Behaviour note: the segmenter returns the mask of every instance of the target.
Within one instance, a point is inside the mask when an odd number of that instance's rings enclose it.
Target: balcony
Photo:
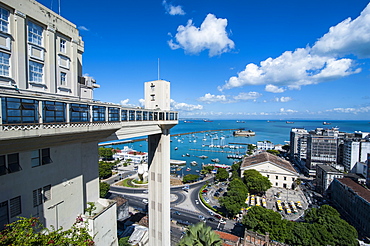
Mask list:
[[[0,112],[1,120],[0,131],[2,132],[1,139],[3,140],[20,138],[30,138],[46,136],[79,133],[109,131],[113,134],[120,129],[120,137],[113,137],[107,140],[128,138],[158,133],[160,132],[160,125],[174,125],[178,123],[178,113],[174,111],[151,110],[139,108],[129,108],[114,104],[106,103],[90,100],[82,100],[78,98],[37,95],[36,94],[0,94],[1,114]]]

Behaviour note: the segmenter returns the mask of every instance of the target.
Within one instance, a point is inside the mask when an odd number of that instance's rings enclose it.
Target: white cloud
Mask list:
[[[364,106],[366,107],[352,108],[335,108],[330,110],[326,110],[330,112],[347,113],[351,113],[355,114],[360,113],[365,113],[370,112],[370,106]]]
[[[284,102],[282,103],[287,102],[293,100],[291,97],[281,97],[279,98],[275,98],[275,101],[278,102]]]
[[[183,11],[182,6],[173,6],[172,4],[168,4],[166,0],[162,0],[164,1],[162,3],[165,8],[166,12],[167,13],[171,15],[184,15],[186,14],[184,10]]]
[[[349,18],[334,26],[330,28],[328,33],[327,33],[317,41],[313,47],[313,52],[320,54],[331,54],[334,56],[339,56],[343,55],[352,54],[357,56],[361,58],[370,58],[370,5],[369,3],[366,8],[362,12],[359,17],[353,20]]]
[[[298,112],[298,111],[290,109],[286,109],[282,108],[280,110],[280,114],[289,114]]]
[[[144,107],[145,105],[145,99],[139,99],[139,103],[141,107]]]
[[[203,108],[203,106],[201,105],[195,105],[184,103],[178,103],[171,99],[171,106],[172,110],[179,111],[187,111],[202,110]]]
[[[168,43],[171,49],[177,49],[182,48],[187,53],[194,54],[198,54],[204,50],[209,50],[209,57],[220,55],[233,49],[234,47],[234,43],[228,36],[226,29],[227,23],[227,19],[217,18],[212,14],[208,14],[207,16],[199,28],[194,26],[192,20],[188,20],[187,26],[180,25],[177,29],[177,33],[175,36],[175,40],[169,40]]]
[[[361,72],[361,69],[357,68],[354,60],[343,57],[349,55],[354,55],[360,58],[370,58],[370,4],[368,4],[359,17],[353,20],[349,18],[333,27],[311,47],[299,48],[294,51],[287,51],[276,58],[269,58],[257,64],[251,63],[246,65],[245,69],[227,80],[223,86],[218,87],[220,91],[227,89],[249,85],[258,85],[267,84],[265,90],[270,92],[279,91],[277,86],[286,86],[290,89],[299,89],[303,86],[307,85],[320,83],[337,79]],[[277,87],[270,87],[272,85]]]
[[[78,29],[84,31],[89,31],[89,29],[84,26],[79,26]]]
[[[280,93],[285,92],[285,89],[281,87],[280,88],[277,86],[270,84],[268,84],[267,86],[266,84],[265,91],[275,93]]]
[[[246,92],[242,92],[240,93],[239,94],[239,95],[233,97],[235,100],[240,101],[250,100],[254,100],[262,96],[263,95],[257,92],[252,92],[244,93]]]
[[[209,93],[206,94],[202,97],[198,98],[199,101],[203,102],[208,104],[218,102],[225,102],[223,103],[227,102],[227,99],[225,95],[213,95]]]

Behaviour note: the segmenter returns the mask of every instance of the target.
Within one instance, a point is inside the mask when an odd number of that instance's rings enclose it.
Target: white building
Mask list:
[[[265,141],[267,140],[263,141],[258,141],[257,144],[257,149],[260,150],[271,150],[275,149],[275,147],[273,143],[269,141]]]
[[[273,187],[292,188],[294,181],[300,176],[295,170],[293,166],[287,161],[279,157],[266,152],[244,158],[240,168],[242,177],[245,170],[254,169],[261,173],[264,176],[268,177]]]
[[[74,223],[77,216],[84,215],[89,223],[90,232],[94,237],[95,245],[117,245],[116,212],[116,204],[113,200],[99,199],[98,157],[98,142],[145,136],[149,136],[150,154],[157,157],[156,161],[149,160],[152,167],[160,166],[169,159],[169,129],[178,123],[177,113],[165,108],[160,110],[123,108],[119,105],[98,102],[93,100],[93,89],[99,87],[92,78],[82,77],[82,55],[84,51],[84,44],[75,25],[34,0],[0,0],[0,114],[1,120],[0,133],[0,230],[3,225],[16,220],[18,216],[28,217],[33,216],[39,217],[46,227],[69,228]],[[158,242],[150,245],[169,245],[169,226],[162,238],[157,238]],[[91,216],[84,214],[89,202],[93,202],[96,207]],[[156,221],[163,221],[163,217],[158,216]],[[159,194],[162,187],[156,187]],[[167,205],[162,207],[167,210]]]
[[[367,154],[370,153],[370,141],[366,141],[365,139],[349,139],[344,141],[343,152],[343,164],[345,168],[346,171],[350,172],[354,167],[357,161],[358,162],[365,162],[367,158]]]

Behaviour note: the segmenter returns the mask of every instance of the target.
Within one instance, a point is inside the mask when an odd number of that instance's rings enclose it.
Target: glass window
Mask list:
[[[0,175],[5,175],[7,173],[6,162],[6,157],[7,156],[4,155],[0,156]]]
[[[62,39],[60,39],[60,52],[65,53],[66,53],[66,40]]]
[[[43,28],[40,26],[34,23],[29,21],[28,24],[28,41],[36,45],[42,46],[42,38]]]
[[[133,110],[129,110],[129,121],[135,121],[135,111]]]
[[[41,157],[42,165],[48,164],[52,163],[52,160],[50,156],[50,148],[45,148],[40,150],[41,152]]]
[[[66,104],[61,102],[43,101],[43,102],[43,122],[46,123],[61,122],[65,122],[66,120],[65,113]]]
[[[65,72],[61,72],[60,75],[60,85],[65,86],[67,85],[67,74]]]
[[[108,113],[109,121],[119,121],[119,109],[117,108],[108,108]]]
[[[142,111],[136,111],[136,119],[137,121],[141,121],[142,119]]]
[[[8,201],[3,201],[5,202],[0,202],[0,231],[4,229],[6,224],[10,223],[9,222],[8,205]]]
[[[105,112],[106,108],[103,106],[93,106],[93,121],[96,122],[100,122],[105,121]]]
[[[31,154],[31,167],[33,167],[40,166],[41,162],[40,164],[40,159],[39,150],[33,150]]]
[[[17,216],[17,215],[21,214],[21,196],[20,196],[10,199],[10,216],[13,217]]]
[[[29,80],[30,82],[43,83],[43,64],[32,61],[29,61],[29,66],[30,76]]]
[[[33,190],[33,206],[35,207],[41,204],[42,204],[42,188],[38,188],[40,189]]]
[[[127,114],[127,110],[122,110],[121,113],[121,120],[123,121],[127,121],[128,117]]]
[[[51,185],[48,185],[46,186],[43,187],[44,203],[45,202],[49,200],[51,200]]]
[[[70,113],[70,118],[71,122],[88,122],[89,118],[89,109],[88,105],[78,104],[71,104],[70,107],[71,108]]]
[[[146,121],[148,120],[148,113],[149,112],[145,111],[143,113],[143,120]]]
[[[0,8],[0,31],[2,31],[6,33],[8,33],[9,19],[9,11],[5,10],[7,9]]]
[[[26,99],[12,98],[1,98],[2,102],[3,124],[22,123],[38,123],[38,102],[35,100]]]
[[[7,155],[8,167],[9,174],[10,173],[16,172],[21,170],[21,167],[19,163],[19,154],[17,153],[13,154],[11,154]]]
[[[10,61],[10,55],[2,52],[0,52],[0,75],[5,76],[9,76],[9,72],[10,64],[9,59]]]

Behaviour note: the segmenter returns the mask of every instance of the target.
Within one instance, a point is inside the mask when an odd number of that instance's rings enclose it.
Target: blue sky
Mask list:
[[[61,16],[76,24],[85,43],[85,52],[83,58],[83,73],[95,78],[101,87],[93,92],[96,100],[140,107],[144,92],[144,82],[158,79],[157,63],[160,58],[160,78],[171,82],[172,109],[180,112],[180,116],[186,118],[229,119],[308,119],[331,120],[370,120],[370,6],[368,1],[358,0],[328,0],[324,1],[268,0],[253,1],[227,0],[139,0],[83,1],[61,0]],[[43,4],[58,13],[58,0],[38,0]]]

